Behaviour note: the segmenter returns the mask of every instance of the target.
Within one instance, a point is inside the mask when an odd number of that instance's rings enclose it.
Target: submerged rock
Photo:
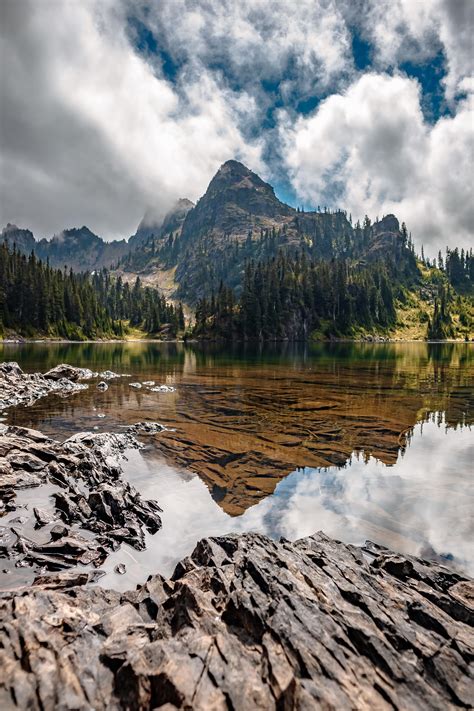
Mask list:
[[[175,392],[175,388],[171,386],[163,385],[158,385],[160,386],[150,387],[150,391],[153,392]]]
[[[37,580],[33,588],[3,594],[0,603],[0,703],[9,708],[50,710],[60,708],[127,709],[233,709],[240,711],[251,709],[438,709],[469,708],[473,697],[472,677],[473,632],[472,581],[436,564],[398,555],[372,545],[363,550],[334,541],[321,533],[293,543],[284,540],[278,543],[256,534],[205,539],[198,544],[191,556],[180,563],[169,581],[156,574],[135,591],[122,594],[82,585],[71,586],[57,574]]]
[[[97,389],[104,391],[108,390],[108,384],[104,381],[100,381],[97,385]]]
[[[165,426],[157,422],[149,422],[143,421],[127,427],[126,432],[133,435],[142,434],[155,434],[163,431],[166,429]]]
[[[126,377],[130,377],[130,375],[126,374],[119,374],[109,370],[105,371],[101,372],[100,371],[99,376],[105,380],[115,379],[117,378]]]

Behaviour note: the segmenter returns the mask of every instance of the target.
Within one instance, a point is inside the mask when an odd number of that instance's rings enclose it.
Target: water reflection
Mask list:
[[[469,426],[473,421],[474,344],[357,344],[353,343],[248,345],[228,348],[190,344],[137,342],[90,344],[0,344],[0,359],[17,360],[26,371],[42,371],[63,361],[97,370],[110,369],[132,375],[133,380],[172,384],[177,389],[171,394],[132,389],[128,378],[113,380],[105,393],[93,387],[66,398],[49,396],[28,407],[13,408],[6,413],[7,423],[36,428],[60,440],[82,429],[117,431],[140,420],[159,420],[170,429],[158,435],[144,455],[132,453],[125,472],[148,498],[156,498],[163,508],[164,529],[149,541],[149,550],[139,554],[125,547],[110,559],[109,569],[122,560],[130,571],[124,578],[111,574],[105,584],[126,587],[144,580],[149,572],[170,572],[178,559],[190,552],[201,536],[250,530],[294,539],[321,529],[340,539],[360,544],[367,538],[400,550],[423,555],[445,555],[472,572],[472,495],[470,491],[473,454]]]
[[[437,557],[474,575],[474,495],[471,484],[471,469],[474,458],[474,442],[469,428],[447,429],[441,415],[439,420],[417,425],[412,434],[410,445],[393,466],[387,466],[373,458],[353,457],[346,467],[306,468],[292,473],[278,484],[273,494],[246,510],[241,516],[231,517],[214,501],[208,489],[198,477],[168,466],[151,449],[143,455],[133,451],[125,468],[126,475],[145,496],[158,499],[163,509],[163,529],[154,536],[148,536],[147,551],[137,552],[125,546],[109,558],[105,567],[109,572],[101,582],[104,586],[125,589],[142,582],[152,573],[170,574],[178,560],[191,552],[197,540],[205,536],[234,532],[257,531],[276,538],[280,536],[293,540],[320,530],[345,542],[359,544],[370,539],[399,551],[431,558]],[[112,572],[118,561],[127,564],[127,574],[121,577]]]

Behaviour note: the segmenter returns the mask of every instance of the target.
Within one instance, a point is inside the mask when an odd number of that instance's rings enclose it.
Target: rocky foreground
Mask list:
[[[141,447],[134,434],[141,432],[154,432],[161,427],[156,423],[138,423],[121,434],[99,433],[83,433],[74,435],[61,444],[37,431],[24,428],[3,426],[0,430],[0,514],[2,518],[0,529],[0,566],[6,574],[14,574],[18,568],[36,573],[70,568],[78,564],[100,566],[110,552],[125,542],[137,549],[143,549],[145,545],[145,530],[155,534],[161,526],[160,509],[156,502],[143,500],[138,492],[121,477],[120,457],[129,449]],[[34,500],[41,496],[47,503],[42,507],[34,506]],[[22,500],[22,494],[34,490],[27,503]]]
[[[3,593],[0,603],[0,708],[28,709],[183,709],[426,709],[473,708],[474,584],[444,567],[396,554],[371,544],[361,549],[339,543],[320,534],[295,542],[275,542],[256,534],[206,539],[200,542],[191,556],[180,563],[169,581],[156,574],[135,591],[124,594],[76,584],[77,578],[54,576],[22,591]]]

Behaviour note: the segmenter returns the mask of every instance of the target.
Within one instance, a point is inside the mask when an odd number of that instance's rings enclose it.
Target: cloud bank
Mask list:
[[[282,116],[281,133],[286,161],[296,191],[311,203],[338,204],[356,216],[394,213],[407,222],[419,246],[422,241],[432,249],[454,243],[469,248],[473,243],[474,210],[473,189],[474,140],[472,120],[472,95],[459,102],[454,116],[440,119],[435,125],[428,125],[423,118],[420,105],[420,88],[417,82],[404,76],[390,76],[382,74],[365,74],[358,79],[342,94],[333,95],[325,101],[314,115],[293,122]]]
[[[148,207],[162,215],[177,197],[199,198],[220,163],[235,156],[278,186],[288,184],[301,202],[346,207],[355,217],[383,215],[391,210],[408,223],[416,243],[432,254],[447,244],[473,245],[472,188],[473,124],[472,120],[474,5],[470,0],[282,0],[226,0],[216,3],[205,0],[80,0],[4,0],[0,5],[0,50],[3,69],[0,84],[0,222],[11,221],[32,229],[37,236],[49,236],[63,228],[85,224],[108,239],[130,235]],[[425,112],[432,95],[441,109]]]

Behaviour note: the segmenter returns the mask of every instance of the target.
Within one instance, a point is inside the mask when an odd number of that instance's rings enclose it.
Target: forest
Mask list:
[[[195,335],[224,338],[263,339],[305,339],[318,332],[323,336],[350,334],[358,326],[369,330],[375,327],[388,328],[396,321],[395,295],[387,269],[381,262],[362,267],[351,266],[346,260],[312,261],[304,252],[298,255],[280,252],[277,256],[265,261],[251,261],[246,266],[240,298],[237,303],[233,290],[221,283],[216,295],[199,301],[196,311]]]
[[[25,336],[38,334],[62,337],[75,340],[110,337],[121,337],[134,328],[153,335],[163,333],[168,337],[176,336],[177,332],[184,329],[184,316],[181,303],[176,307],[170,303],[154,289],[142,286],[138,276],[132,286],[113,276],[105,269],[91,274],[55,269],[38,259],[33,253],[27,256],[2,244],[0,248],[0,334],[14,332]]]

